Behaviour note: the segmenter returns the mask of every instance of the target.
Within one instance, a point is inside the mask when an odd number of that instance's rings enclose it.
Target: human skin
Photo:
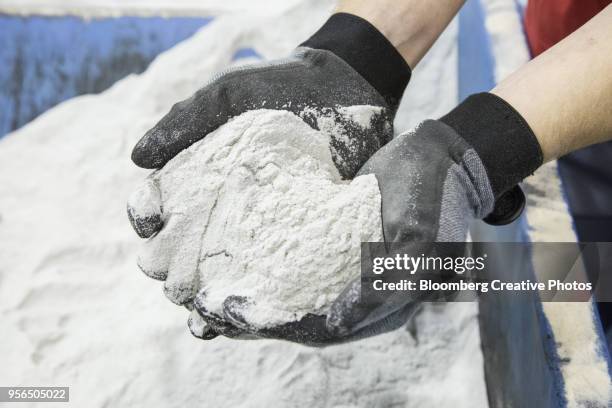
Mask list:
[[[460,9],[466,0],[383,0],[379,1],[365,0],[341,0],[335,11],[353,14],[365,19],[375,26],[393,45],[400,53],[411,68],[416,66]]]
[[[523,66],[497,85],[491,92],[499,96],[511,104],[525,119],[535,134],[542,149],[544,162],[553,160],[575,150],[597,143],[612,140],[612,5],[606,8],[575,32],[539,56]]]
[[[541,146],[545,162],[558,158],[572,151],[597,143],[612,139],[612,23],[612,5],[610,5],[578,30],[533,60],[526,64],[501,82],[491,91],[508,102],[523,116],[534,132]],[[341,0],[336,11],[354,14],[366,19],[387,37],[411,67],[415,67],[463,5],[465,0],[387,0],[374,2],[369,0]]]

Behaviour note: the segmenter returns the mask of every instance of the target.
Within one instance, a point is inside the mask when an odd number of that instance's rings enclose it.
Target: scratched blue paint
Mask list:
[[[128,74],[142,72],[157,55],[190,36],[200,28],[210,22],[211,18],[153,18],[126,17],[85,20],[77,17],[23,17],[0,15],[0,137],[24,125],[40,114],[62,101],[81,94],[101,92]]]

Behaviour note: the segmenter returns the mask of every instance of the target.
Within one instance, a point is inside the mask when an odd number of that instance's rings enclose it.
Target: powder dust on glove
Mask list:
[[[300,118],[287,111],[255,110],[237,117],[175,157],[162,169],[152,175],[141,189],[135,192],[130,201],[131,206],[143,209],[143,216],[151,217],[156,206],[161,210],[164,228],[147,242],[138,263],[148,275],[167,280],[164,289],[176,298],[192,296],[198,290],[208,311],[221,315],[223,301],[230,295],[247,297],[252,305],[245,317],[254,327],[268,327],[299,319],[307,313],[324,314],[331,303],[349,281],[360,274],[360,242],[365,241],[382,241],[380,212],[381,200],[377,182],[373,175],[358,177],[351,182],[342,180],[332,160],[329,132],[313,130]]]

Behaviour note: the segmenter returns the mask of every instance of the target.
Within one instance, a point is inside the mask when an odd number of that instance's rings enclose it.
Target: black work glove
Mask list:
[[[325,131],[327,127],[334,128],[330,144],[333,159],[341,175],[348,179],[352,178],[369,157],[393,137],[392,122],[400,100],[410,77],[410,69],[401,56],[380,32],[364,19],[348,14],[340,13],[332,16],[323,27],[286,59],[231,69],[218,75],[190,98],[175,105],[167,115],[138,142],[132,153],[132,159],[137,165],[147,168],[158,168],[163,166],[178,153],[231,119],[249,110],[265,108],[292,111],[312,127]],[[133,227],[141,237],[155,239],[164,226],[165,219],[158,195],[153,192],[138,201],[144,208],[128,207],[128,214]],[[183,271],[174,273],[172,264],[167,270],[150,270],[141,265],[144,272],[153,278],[165,281],[164,292],[173,302],[191,307],[198,289],[194,274],[187,276]],[[205,327],[199,321],[197,334],[207,339],[219,332],[229,336],[244,335],[246,331],[231,324],[226,316],[214,316],[201,309],[201,314],[208,323]],[[302,330],[297,323],[261,335],[279,337],[299,336],[299,333],[316,331],[311,324],[303,324],[309,328]],[[366,105],[374,107],[377,112],[366,125],[347,108]],[[321,332],[325,331],[325,316],[319,316],[315,319]],[[337,129],[345,129],[345,134],[337,135]],[[231,298],[227,303],[230,310]]]
[[[401,56],[379,31],[364,19],[348,14],[340,13],[332,16],[320,30],[285,59],[229,69],[219,74],[190,98],[174,105],[169,113],[137,143],[132,153],[132,159],[138,166],[146,168],[160,168],[177,154],[231,119],[249,110],[260,109],[277,109],[290,111],[303,118],[309,124],[319,130],[318,116],[324,115],[348,131],[347,138],[332,140],[332,153],[341,175],[346,178],[352,178],[366,160],[392,137],[392,122],[403,92],[410,78],[411,70]],[[343,108],[366,105],[382,108],[367,128]]]
[[[470,222],[485,217],[492,211],[496,198],[511,190],[519,182],[542,164],[542,152],[535,136],[523,118],[507,103],[493,94],[481,93],[470,97],[447,115],[437,121],[425,121],[413,132],[400,135],[374,155],[360,171],[358,175],[375,174],[381,191],[383,228],[385,243],[402,243],[408,254],[434,256],[427,242],[460,242],[465,240]],[[407,316],[424,301],[437,300],[438,293],[425,294],[408,292],[387,297],[377,302],[365,302],[360,298],[362,281],[358,278],[347,287],[332,305],[327,321],[327,328],[339,338],[349,338],[366,330],[372,333],[389,331],[398,326],[398,322],[390,317],[401,313]]]

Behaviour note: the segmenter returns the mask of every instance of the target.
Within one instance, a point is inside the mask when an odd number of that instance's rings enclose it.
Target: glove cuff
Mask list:
[[[366,20],[348,13],[338,13],[331,16],[328,20],[311,38],[304,42],[300,46],[330,51],[350,65],[356,71],[380,93],[391,107],[396,108],[409,81],[411,74],[411,69],[400,54],[384,35]]]
[[[495,197],[497,198],[535,171],[543,162],[542,151],[535,135],[525,120],[513,107],[500,97],[490,93],[478,93],[469,97],[440,120],[452,128],[475,149],[485,168]]]

